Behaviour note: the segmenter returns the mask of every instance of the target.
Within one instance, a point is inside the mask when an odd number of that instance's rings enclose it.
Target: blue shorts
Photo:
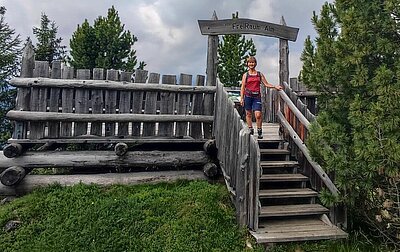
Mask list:
[[[257,111],[261,111],[262,109],[261,97],[253,97],[245,96],[244,101],[244,106],[245,110],[247,110],[252,111],[250,110]]]

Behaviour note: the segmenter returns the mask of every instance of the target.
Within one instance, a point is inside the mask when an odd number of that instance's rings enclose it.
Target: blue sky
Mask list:
[[[31,30],[35,26],[39,26],[41,13],[45,13],[51,20],[55,21],[58,27],[58,36],[63,38],[62,44],[68,46],[72,34],[86,17],[91,25],[98,16],[106,16],[108,8],[114,5],[126,29],[131,31],[139,39],[134,47],[137,51],[138,60],[147,62],[146,70],[163,74],[176,74],[185,73],[195,75],[200,74],[205,75],[206,61],[207,37],[200,34],[197,20],[210,19],[214,10],[215,10],[219,19],[229,19],[234,12],[239,11],[239,17],[274,23],[279,23],[283,15],[288,26],[300,28],[298,37],[296,42],[289,42],[290,58],[290,77],[297,77],[301,67],[300,57],[305,39],[308,35],[315,38],[315,32],[310,20],[314,11],[319,12],[325,0],[200,0],[121,0],[117,1],[105,0],[88,1],[82,0],[1,0],[0,5],[7,7],[6,22],[25,40],[29,35],[36,42]],[[258,69],[264,73],[269,81],[273,83],[278,83],[278,39],[260,36],[246,35],[246,37],[254,40],[257,49]]]

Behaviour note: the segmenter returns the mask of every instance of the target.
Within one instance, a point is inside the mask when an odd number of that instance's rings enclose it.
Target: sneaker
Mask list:
[[[254,128],[249,128],[250,130],[250,135],[254,135]]]
[[[263,137],[262,133],[262,129],[257,129],[258,137],[258,139],[262,139]]]

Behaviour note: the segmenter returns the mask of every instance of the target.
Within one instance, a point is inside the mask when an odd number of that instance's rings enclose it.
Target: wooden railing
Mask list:
[[[221,83],[217,83],[217,91],[215,104],[214,123],[214,130],[216,145],[218,149],[218,157],[226,184],[233,198],[236,210],[237,217],[240,224],[254,230],[258,229],[258,197],[260,170],[260,153],[257,141],[252,137],[250,137],[250,132],[248,128],[241,118],[232,101],[228,96]]]
[[[54,62],[51,71],[47,62],[35,62],[35,67],[32,72],[32,76],[12,79],[10,84],[18,88],[16,109],[7,114],[8,118],[15,121],[15,128],[12,141],[16,139],[22,140],[27,139],[31,140],[69,138],[76,137],[90,136],[125,138],[147,136],[190,137],[196,139],[204,138],[208,140],[212,136],[213,106],[213,98],[217,88],[204,86],[204,76],[198,75],[194,86],[192,86],[192,75],[181,74],[177,85],[177,77],[173,75],[166,75],[162,76],[160,85],[160,74],[139,70],[135,72],[134,84],[131,79],[132,73],[114,70],[92,69],[94,70],[80,69],[76,70],[76,79],[70,79],[75,75],[73,69],[69,67],[61,68],[61,62]]]
[[[284,131],[284,137],[289,143],[289,149],[291,150],[291,154],[297,158],[301,166],[303,173],[309,177],[312,188],[319,192],[324,188],[330,191],[335,197],[339,192],[327,173],[323,169],[320,165],[313,160],[305,143],[308,136],[311,122],[315,120],[315,116],[309,111],[307,107],[296,95],[291,89],[287,83],[284,83],[284,90],[279,92],[279,108],[277,115],[279,121]],[[345,210],[342,206],[332,206],[330,209],[330,214],[331,220],[334,224],[346,226],[347,222]]]

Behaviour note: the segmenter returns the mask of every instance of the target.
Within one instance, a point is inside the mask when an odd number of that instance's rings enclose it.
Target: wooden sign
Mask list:
[[[238,19],[212,20],[198,20],[199,25],[202,35],[216,35],[239,34],[249,34],[260,35],[285,39],[292,41],[296,41],[299,28],[295,28],[287,26],[276,24],[260,21],[248,19],[236,18]]]

